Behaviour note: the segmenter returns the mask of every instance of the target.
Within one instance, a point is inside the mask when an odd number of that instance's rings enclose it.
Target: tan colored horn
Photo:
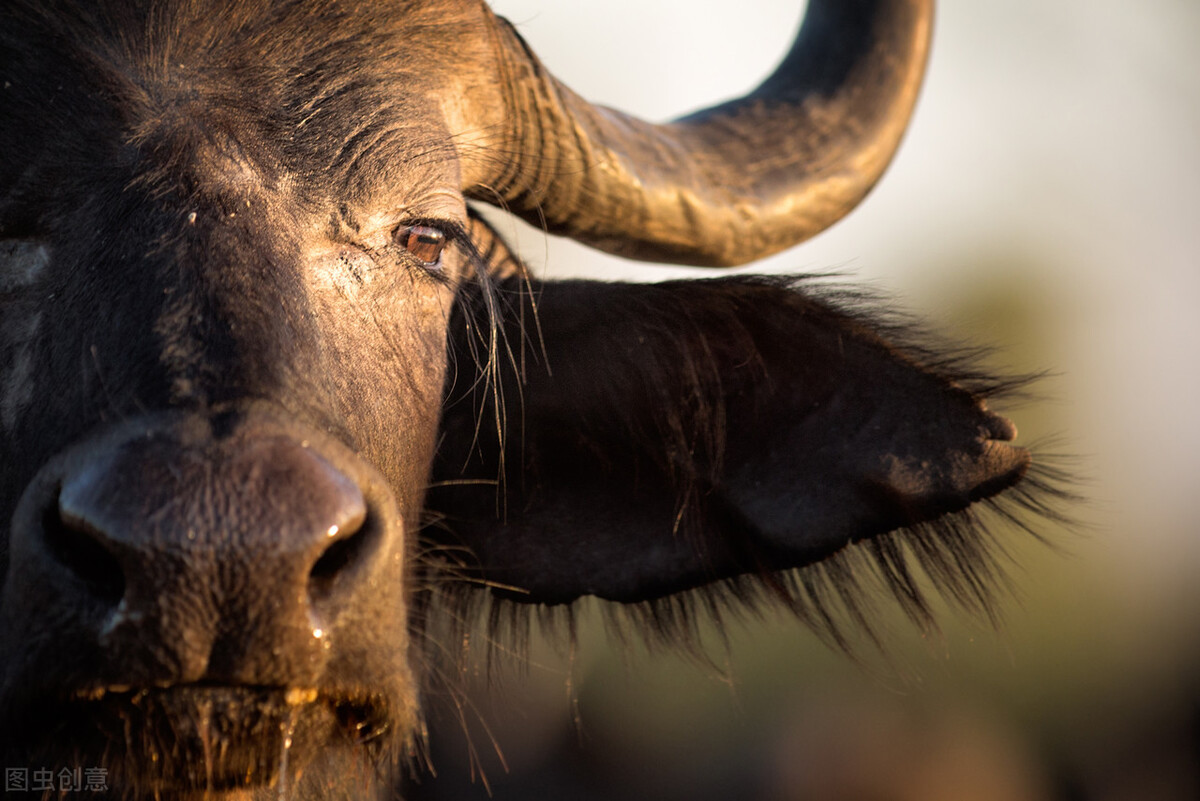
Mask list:
[[[534,224],[622,257],[698,265],[737,265],[761,258],[809,238],[839,220],[867,194],[893,157],[914,106],[927,59],[933,12],[933,0],[812,0],[794,45],[777,70],[750,94],[665,124],[654,124],[585,101],[550,75],[507,21],[491,16],[497,85],[463,87],[461,109],[467,119],[459,136],[464,191],[470,197],[505,207]]]

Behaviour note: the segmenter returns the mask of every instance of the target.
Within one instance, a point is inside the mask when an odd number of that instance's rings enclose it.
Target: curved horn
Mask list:
[[[462,136],[463,191],[470,197],[503,206],[527,220],[600,249],[629,258],[701,265],[736,265],[764,257],[813,236],[842,217],[864,197],[883,172],[898,145],[916,99],[928,52],[933,0],[812,0],[794,45],[777,70],[750,94],[665,124],[653,124],[583,100],[549,74],[508,22],[494,16],[492,29],[502,96],[493,88],[463,87],[460,110],[474,134]]]

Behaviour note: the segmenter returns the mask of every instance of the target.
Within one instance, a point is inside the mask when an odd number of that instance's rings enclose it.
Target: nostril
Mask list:
[[[125,577],[123,569],[115,557],[101,542],[103,536],[84,521],[74,519],[64,514],[57,493],[53,503],[47,507],[42,518],[45,545],[52,557],[89,588],[95,598],[113,606],[119,603],[125,592]]]
[[[330,541],[328,546],[311,568],[309,576],[309,593],[312,601],[319,601],[331,595],[340,577],[353,570],[356,565],[364,560],[374,538],[371,516],[367,514],[340,527],[336,526],[330,528],[327,535]]]

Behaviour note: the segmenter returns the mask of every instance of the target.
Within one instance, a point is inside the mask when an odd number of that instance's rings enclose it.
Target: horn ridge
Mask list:
[[[476,92],[464,112],[479,135],[463,153],[464,192],[476,199],[501,205],[529,221],[592,246],[627,258],[707,266],[741,265],[799,243],[833,224],[863,199],[889,164],[911,116],[927,60],[932,22],[933,0],[811,0],[797,38],[777,69],[749,94],[659,125],[581,99],[548,72],[510,24],[494,16],[493,40],[502,88],[499,95]]]

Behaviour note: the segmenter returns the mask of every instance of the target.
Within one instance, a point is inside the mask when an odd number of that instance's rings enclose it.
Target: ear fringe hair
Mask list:
[[[1041,397],[1031,388],[1048,375],[1046,371],[999,374],[982,366],[997,350],[990,346],[953,341],[931,329],[926,322],[897,307],[891,297],[870,288],[841,282],[844,272],[830,272],[785,276],[740,276],[735,280],[799,292],[824,306],[826,311],[854,324],[861,334],[934,374],[947,378],[979,398],[1002,400],[1007,404],[1026,402]]]
[[[601,604],[607,635],[625,647],[638,640],[652,650],[673,650],[709,667],[716,666],[711,649],[715,635],[719,652],[729,650],[724,635],[731,623],[765,619],[782,611],[800,620],[826,644],[859,662],[871,652],[889,657],[889,639],[877,623],[885,606],[894,603],[923,634],[937,635],[935,596],[998,629],[1003,625],[1003,605],[1017,595],[1009,573],[1017,562],[1003,545],[1015,527],[1049,547],[1059,547],[1046,528],[1075,531],[1079,525],[1062,511],[1081,499],[1071,488],[1076,482],[1067,468],[1069,457],[1041,457],[1020,484],[998,496],[980,502],[957,513],[852,544],[820,562],[798,568],[737,576],[673,595],[633,604],[588,600]],[[423,609],[422,637],[464,646],[450,656],[461,670],[481,645],[490,672],[495,660],[515,654],[519,662],[527,651],[535,622],[542,636],[573,649],[577,644],[579,605],[532,606],[484,591],[475,586],[442,578],[424,589],[428,597]],[[486,621],[480,643],[469,640],[480,619]],[[440,574],[448,568],[445,564],[428,568]]]

